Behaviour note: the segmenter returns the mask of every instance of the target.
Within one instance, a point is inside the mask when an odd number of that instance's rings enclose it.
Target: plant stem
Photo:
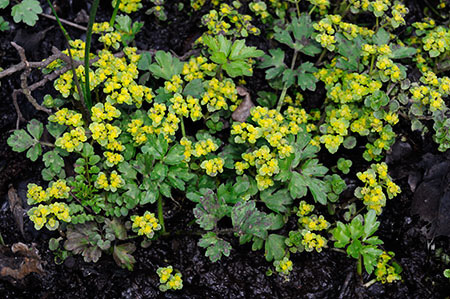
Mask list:
[[[75,82],[76,87],[78,92],[80,96],[81,104],[82,102],[80,109],[84,120],[88,123],[90,122],[89,111],[88,111],[83,103],[85,103],[84,98],[84,94],[83,92],[77,76],[71,51],[71,47],[70,43],[71,39],[67,31],[62,24],[50,0],[47,0],[48,3],[61,30],[62,31],[67,43],[68,50],[68,54],[70,61],[70,63],[73,79]]]
[[[297,14],[298,18],[300,18],[300,14],[299,3],[298,5],[299,1],[297,1],[295,2]]]
[[[117,0],[116,4],[114,8],[114,10],[109,23],[110,27],[114,27],[113,26],[115,22],[115,20],[119,7],[119,6],[121,2],[121,0]]]
[[[281,94],[279,99],[278,102],[276,110],[279,112],[281,111],[281,108],[283,104],[285,96],[286,96],[287,90],[288,88],[287,83],[285,83]],[[290,69],[293,70],[295,66],[295,62],[297,58],[298,52],[296,49],[294,52],[293,58],[292,60]]]
[[[186,137],[186,135],[184,121],[184,117],[181,117],[180,121],[181,125],[182,135],[185,139]]]
[[[369,74],[370,76],[372,73],[375,59],[375,54],[373,54],[371,58],[371,60]]]
[[[99,5],[99,0],[93,0],[93,2],[90,13],[87,34],[86,33],[85,59],[85,103],[87,107],[88,110],[90,111],[92,107],[92,103],[90,91],[89,76],[89,66],[90,68],[89,58],[91,42],[93,25],[95,20],[96,13]]]
[[[71,39],[68,33],[62,24],[50,0],[47,0],[47,4],[48,3],[57,22],[67,41],[71,41]]]
[[[375,277],[374,279],[371,280],[363,285],[366,289],[367,288],[374,284],[376,281]]]
[[[55,147],[55,145],[54,144],[42,141],[39,141],[39,143],[43,146],[51,147]]]
[[[318,5],[314,5],[312,9],[309,11],[308,15],[311,15],[313,11],[314,11],[317,6]]]
[[[315,64],[316,66],[320,64],[325,56],[325,55],[327,51],[326,47],[322,52]]]
[[[158,207],[158,219],[161,226],[161,233],[165,234],[164,233],[166,232],[164,222],[163,212],[163,208],[162,195],[160,194],[158,198],[157,209]]]
[[[357,272],[360,277],[362,274],[362,257],[360,253],[358,257],[357,268]]]

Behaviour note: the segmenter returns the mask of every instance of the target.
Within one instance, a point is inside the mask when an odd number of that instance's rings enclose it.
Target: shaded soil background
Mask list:
[[[31,163],[24,154],[13,152],[6,142],[16,124],[16,115],[11,96],[13,89],[20,87],[18,74],[1,80],[0,99],[0,232],[7,246],[20,242],[36,246],[44,263],[45,275],[31,274],[21,281],[0,280],[0,295],[4,298],[152,298],[156,297],[175,298],[420,298],[444,298],[450,294],[450,282],[442,274],[450,249],[448,237],[426,238],[427,224],[411,213],[412,202],[418,186],[426,182],[426,174],[434,165],[450,160],[450,153],[438,153],[430,135],[423,136],[409,130],[409,124],[403,120],[397,128],[400,138],[387,158],[392,177],[402,188],[401,196],[389,201],[380,219],[381,227],[377,233],[385,243],[384,249],[395,252],[397,261],[403,268],[403,281],[392,285],[377,283],[366,289],[356,273],[355,261],[341,253],[328,249],[320,253],[306,253],[293,255],[294,268],[288,282],[276,275],[270,277],[265,274],[270,264],[266,262],[262,251],[253,252],[250,246],[239,246],[236,238],[231,238],[233,247],[230,257],[213,264],[204,256],[204,250],[197,246],[198,237],[194,232],[197,227],[191,227],[193,234],[176,235],[158,240],[148,249],[138,248],[134,255],[137,261],[133,272],[121,269],[116,265],[111,256],[103,256],[97,264],[85,263],[80,256],[69,257],[62,265],[54,264],[54,255],[48,248],[48,239],[54,235],[44,231],[36,232],[25,216],[25,235],[21,234],[9,209],[7,195],[10,186],[15,187],[23,200],[28,182],[40,182],[41,163]],[[181,56],[190,49],[192,42],[201,33],[198,28],[203,11],[189,16],[167,4],[169,21],[160,22],[144,14],[145,8],[132,16],[134,21],[145,21],[145,26],[136,41],[137,47],[144,50],[151,49],[170,50]],[[14,24],[6,11],[5,17],[10,23],[13,29],[0,35],[0,65],[4,68],[19,62],[17,53],[10,44],[11,39],[20,42],[20,33],[37,33],[56,24],[42,17],[34,28]],[[184,230],[193,218],[191,203],[187,200],[178,205],[169,202],[166,211],[168,231]],[[164,293],[158,291],[157,267],[169,264],[182,272],[184,286],[181,291]],[[49,56],[51,46],[64,47],[64,39],[56,26],[47,32],[45,37],[27,50],[30,60],[40,60]],[[19,104],[26,119],[36,118],[45,121],[46,115],[35,111],[24,98],[20,97]],[[71,5],[72,1],[66,1],[61,6],[62,17],[72,21],[84,5]],[[365,169],[369,163],[362,160],[359,153],[344,152],[344,156],[354,161],[353,172]],[[249,79],[249,89],[253,95],[264,86],[263,72],[256,72],[254,78]],[[408,22],[421,20],[423,8],[414,1],[407,1],[411,11]],[[110,1],[102,1],[97,20],[107,20],[111,14]],[[37,99],[48,93],[55,93],[49,83],[46,88],[33,93]],[[249,42],[267,50],[268,42],[252,37]],[[304,94],[311,104],[321,99],[321,94]],[[347,180],[350,190],[344,194],[344,199],[350,198],[356,181]],[[67,27],[72,37],[83,37],[83,31]],[[38,80],[41,75],[35,71],[29,80]],[[366,283],[370,278],[364,275],[363,279]],[[190,2],[184,0],[186,8]]]

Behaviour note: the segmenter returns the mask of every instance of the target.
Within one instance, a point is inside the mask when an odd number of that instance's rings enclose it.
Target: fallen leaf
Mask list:
[[[237,109],[233,112],[232,117],[233,120],[239,122],[245,122],[250,115],[250,112],[251,108],[255,106],[251,100],[251,98],[249,93],[244,87],[238,86],[236,89],[239,95],[244,97],[243,101],[241,103]]]
[[[6,279],[11,278],[15,280],[20,280],[32,273],[44,274],[44,271],[42,267],[42,262],[37,250],[33,245],[30,249],[26,244],[20,242],[12,245],[11,248],[11,252],[4,247],[1,251],[0,256],[0,276]]]
[[[23,237],[24,235],[23,222],[23,217],[24,213],[23,212],[22,201],[18,195],[17,192],[11,184],[8,191],[8,197],[10,209],[14,217],[16,223],[22,235]]]

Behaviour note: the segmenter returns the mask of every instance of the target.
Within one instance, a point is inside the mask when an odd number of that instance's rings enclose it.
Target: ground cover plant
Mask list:
[[[191,297],[201,296],[198,274],[192,274],[192,256],[184,256],[181,263],[169,255],[157,256],[170,240],[172,248],[187,236],[209,268],[234,259],[238,255],[258,257],[257,272],[277,286],[276,291],[246,290],[238,285],[235,293],[219,292],[219,296],[295,296],[301,288],[301,295],[344,297],[359,294],[378,297],[391,291],[393,297],[416,297],[412,273],[419,270],[401,258],[413,238],[423,238],[420,258],[429,259],[433,252],[433,273],[422,274],[421,296],[441,297],[448,289],[448,217],[445,213],[448,202],[450,129],[448,101],[450,86],[447,61],[450,50],[447,3],[443,2],[415,4],[399,1],[308,0],[274,1],[149,1],[143,0],[89,1],[84,8],[84,26],[65,20],[75,6],[48,1],[0,1],[0,31],[11,32],[19,21],[34,27],[42,17],[55,19],[51,28],[61,36],[58,48],[50,42],[45,60],[31,62],[30,47],[18,33],[11,44],[21,61],[1,67],[0,79],[15,77],[19,83],[10,98],[16,113],[12,130],[4,139],[11,150],[41,165],[26,184],[22,201],[12,185],[8,191],[9,206],[22,235],[31,233],[50,250],[53,261],[72,269],[74,259],[95,264],[114,260],[121,277],[134,277],[133,271],[144,269],[151,297],[166,291]],[[150,26],[177,28],[180,17],[188,20],[195,27],[183,46],[148,49],[139,36],[151,33]],[[326,260],[335,254],[348,268],[344,281],[308,290],[297,278],[312,272],[310,280],[317,281],[319,275],[310,261]],[[411,210],[417,227],[430,222],[429,228],[405,231],[395,225],[396,209]],[[42,264],[25,269],[10,270],[6,276],[15,283],[28,274],[39,276]],[[23,243],[21,254],[39,261],[39,255]],[[412,158],[411,174],[401,174],[404,160]],[[134,297],[143,290],[129,287],[119,295]],[[412,224],[411,214],[401,214],[406,224]],[[411,143],[425,155],[412,155]],[[36,44],[42,43],[47,29],[43,30]],[[409,240],[395,245],[395,239]],[[152,255],[150,264],[143,256]]]

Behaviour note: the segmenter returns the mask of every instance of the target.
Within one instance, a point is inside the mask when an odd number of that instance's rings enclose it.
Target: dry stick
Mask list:
[[[83,26],[77,24],[67,20],[59,18],[60,20],[60,22],[78,29],[85,31],[87,30],[87,28]],[[40,13],[39,15],[56,21],[56,18],[54,16],[43,13]]]

